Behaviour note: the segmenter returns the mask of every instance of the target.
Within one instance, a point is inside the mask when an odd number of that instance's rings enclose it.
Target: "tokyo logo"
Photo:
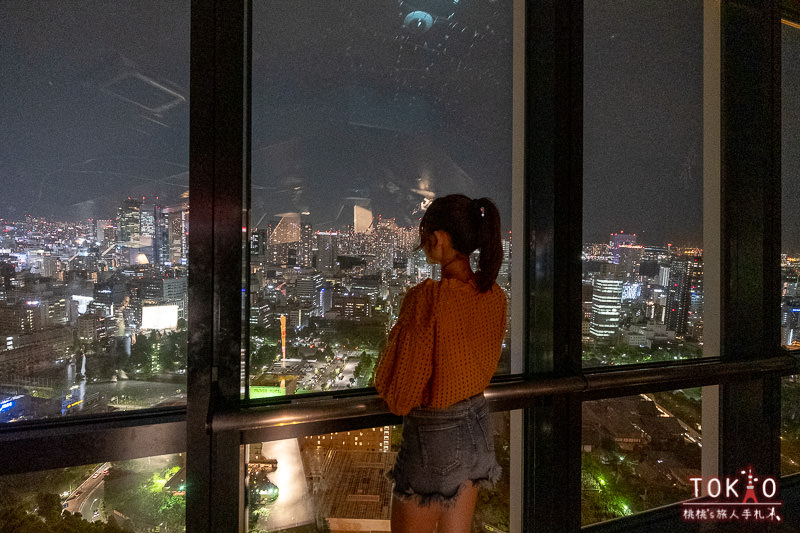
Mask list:
[[[778,491],[778,483],[774,477],[759,477],[753,473],[752,467],[749,466],[738,473],[743,477],[712,477],[708,478],[696,477],[688,478],[693,487],[693,499],[682,503],[682,517],[684,521],[701,522],[726,522],[735,521],[759,523],[779,523],[782,519],[779,511],[783,503],[776,499]]]

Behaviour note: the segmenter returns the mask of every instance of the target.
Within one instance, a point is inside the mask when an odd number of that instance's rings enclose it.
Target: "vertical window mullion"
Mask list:
[[[721,357],[729,361],[760,359],[771,356],[779,346],[780,272],[780,20],[777,2],[740,1],[723,2],[721,15],[722,59],[721,91],[722,139],[722,292]],[[721,385],[720,456],[720,475],[735,475],[750,464],[759,475],[780,475],[779,427],[780,423],[779,379],[770,376],[764,378]]]
[[[527,373],[552,373],[566,375],[580,371],[581,360],[580,313],[582,210],[581,194],[582,164],[582,3],[552,1],[527,5],[526,94],[526,234],[532,253],[527,259]],[[524,523],[543,530],[577,530],[580,526],[580,474],[581,404],[577,394],[542,399],[524,413]]]
[[[187,376],[190,401],[187,410],[187,531],[238,531],[241,512],[240,449],[238,432],[210,435],[205,428],[215,409],[238,401],[240,392],[242,312],[242,219],[248,139],[246,85],[246,12],[249,3],[244,0],[195,0],[192,4],[190,159],[191,190],[190,261],[190,343]]]

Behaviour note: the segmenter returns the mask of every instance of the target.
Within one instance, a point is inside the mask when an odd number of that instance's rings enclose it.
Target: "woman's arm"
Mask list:
[[[424,391],[430,379],[433,367],[432,360],[434,348],[434,322],[432,292],[428,281],[411,289],[404,299],[397,322],[390,332],[386,347],[380,359],[376,373],[375,387],[394,414],[405,415],[413,408],[422,405]]]

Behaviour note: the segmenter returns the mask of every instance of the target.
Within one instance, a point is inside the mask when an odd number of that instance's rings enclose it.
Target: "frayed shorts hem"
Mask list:
[[[473,486],[490,490],[494,487],[501,477],[502,469],[498,464],[489,474],[488,477],[473,479],[468,479],[458,487],[455,493],[451,495],[445,495],[438,492],[427,494],[416,493],[410,486],[406,491],[393,490],[393,496],[404,502],[412,502],[421,507],[426,507],[437,504],[445,508],[451,507],[462,493],[466,484],[471,482]],[[394,480],[391,471],[386,474],[390,480]]]

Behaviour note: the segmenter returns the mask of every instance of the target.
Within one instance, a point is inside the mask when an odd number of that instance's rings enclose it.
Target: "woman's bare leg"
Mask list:
[[[392,500],[391,521],[391,529],[392,533],[428,533],[436,531],[436,525],[442,514],[442,508],[440,504],[432,502],[429,506],[420,506],[413,498],[402,500],[393,494]]]
[[[414,499],[402,500],[393,495],[391,518],[391,533],[426,533],[430,532],[443,533],[468,533],[470,530],[479,488],[470,481],[466,481],[452,505],[446,507],[434,502],[426,506],[420,506]]]
[[[471,529],[471,525],[478,492],[478,487],[474,485],[471,481],[466,481],[462,486],[458,496],[452,506],[443,507],[439,526],[438,533],[468,533]]]

